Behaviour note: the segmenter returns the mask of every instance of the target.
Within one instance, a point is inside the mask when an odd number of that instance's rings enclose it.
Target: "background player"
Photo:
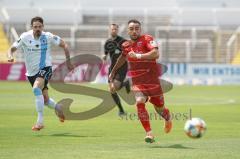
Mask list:
[[[136,104],[139,118],[146,132],[145,141],[150,143],[154,142],[154,138],[150,124],[149,119],[149,115],[145,107],[145,103],[149,100],[149,102],[153,104],[155,109],[158,114],[162,116],[165,120],[164,132],[169,133],[172,127],[172,123],[170,113],[168,109],[164,105],[164,99],[159,79],[160,71],[156,61],[159,57],[158,47],[156,42],[154,41],[152,36],[148,35],[141,35],[141,23],[136,20],[130,20],[128,23],[128,33],[131,40],[127,41],[122,44],[123,54],[120,56],[109,77],[110,81],[115,77],[116,72],[127,60],[129,64],[129,73],[131,74],[132,82],[132,88],[135,94]]]
[[[116,24],[111,24],[109,29],[111,37],[106,41],[104,47],[104,51],[105,55],[103,56],[103,60],[106,61],[107,57],[108,54],[112,62],[111,63],[109,69],[109,73],[110,73],[122,52],[121,46],[124,41],[126,41],[124,38],[118,35],[118,30],[119,26]],[[125,115],[125,112],[123,108],[119,97],[117,93],[118,90],[125,86],[127,92],[129,93],[130,91],[130,85],[128,80],[124,81],[125,78],[127,73],[127,62],[125,62],[119,69],[115,76],[113,80],[111,81],[108,80],[109,84],[109,86],[112,98],[113,98],[119,109],[119,115]]]
[[[48,97],[48,89],[47,85],[52,73],[51,52],[51,48],[52,44],[59,46],[64,50],[67,62],[68,69],[74,69],[70,62],[70,56],[68,47],[66,43],[58,36],[52,34],[52,33],[43,31],[44,25],[43,19],[40,17],[35,17],[31,19],[31,26],[32,30],[22,33],[18,41],[14,42],[9,51],[8,56],[9,62],[14,62],[13,54],[17,49],[21,49],[24,55],[25,61],[26,71],[27,69],[26,75],[33,88],[33,92],[35,96],[36,105],[36,109],[38,114],[37,122],[32,128],[33,131],[38,131],[44,128],[43,121],[43,114],[44,104],[50,108],[54,108],[60,117],[60,121],[64,122],[64,117],[62,112],[53,99]]]

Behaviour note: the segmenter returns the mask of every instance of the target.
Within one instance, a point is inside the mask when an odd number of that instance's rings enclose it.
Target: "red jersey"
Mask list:
[[[152,36],[148,35],[143,35],[139,37],[137,41],[133,42],[129,41],[123,42],[122,47],[123,55],[126,56],[128,62],[129,72],[130,77],[132,78],[133,88],[134,91],[140,91],[144,93],[145,95],[149,96],[153,96],[160,95],[162,91],[161,92],[161,87],[159,82],[160,70],[157,64],[155,59],[149,60],[138,59],[134,59],[128,56],[129,51],[133,51],[136,53],[140,54],[144,54],[152,50],[153,49],[158,47],[156,42],[154,41]]]

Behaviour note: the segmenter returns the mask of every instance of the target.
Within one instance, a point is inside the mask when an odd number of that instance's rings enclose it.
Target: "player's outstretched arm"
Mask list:
[[[66,60],[70,60],[70,52],[68,48],[68,45],[61,39],[59,46],[62,48],[63,48],[66,58]]]
[[[66,59],[66,63],[69,70],[72,70],[74,68],[70,61],[70,52],[68,48],[68,45],[61,39],[59,46],[62,48],[63,48],[65,55]]]
[[[118,69],[122,66],[123,66],[126,61],[126,57],[122,55],[120,55],[118,59],[111,72],[109,76],[109,80],[112,81]]]
[[[17,49],[17,48],[12,46],[9,50],[8,53],[7,57],[8,55],[8,62],[14,62],[14,59],[13,54]]]

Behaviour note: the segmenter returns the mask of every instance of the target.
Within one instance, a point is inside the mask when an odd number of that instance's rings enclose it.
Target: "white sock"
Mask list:
[[[49,98],[48,103],[45,105],[51,109],[55,109],[56,103],[52,98]]]
[[[37,96],[36,97],[36,101],[35,99],[36,103],[36,109],[38,113],[37,124],[43,124],[43,117],[44,103],[44,99],[43,95],[39,95]]]

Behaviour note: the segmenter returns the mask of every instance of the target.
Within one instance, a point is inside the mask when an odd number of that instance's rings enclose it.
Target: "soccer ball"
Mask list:
[[[191,138],[201,138],[205,132],[206,130],[206,124],[202,119],[198,118],[193,118],[187,121],[186,122],[184,128],[185,133]]]

